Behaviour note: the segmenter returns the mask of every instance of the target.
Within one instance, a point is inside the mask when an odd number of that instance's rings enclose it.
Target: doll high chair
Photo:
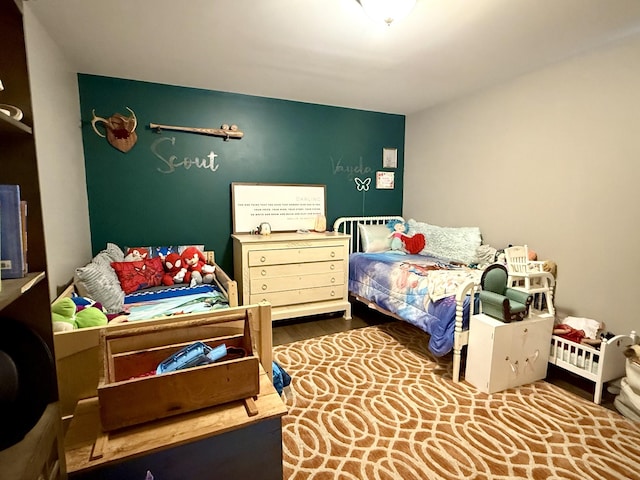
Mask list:
[[[555,277],[549,272],[544,271],[543,266],[545,262],[529,260],[529,253],[527,245],[521,246],[513,246],[505,249],[505,256],[507,265],[508,277],[508,286],[514,289],[530,294],[539,299],[539,306],[542,307],[542,296],[544,298],[549,315],[555,315],[555,310],[553,304],[553,291],[555,284]],[[529,316],[533,312],[530,309]]]

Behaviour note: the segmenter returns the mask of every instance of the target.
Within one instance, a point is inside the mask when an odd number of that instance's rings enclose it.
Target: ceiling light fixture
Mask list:
[[[377,22],[384,22],[389,26],[393,23],[407,16],[413,8],[417,0],[357,0],[370,18]]]

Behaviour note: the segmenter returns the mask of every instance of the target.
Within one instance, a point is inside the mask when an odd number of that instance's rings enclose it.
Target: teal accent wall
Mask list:
[[[331,226],[337,217],[348,216],[400,214],[402,210],[405,116],[229,93],[80,74],[79,87],[92,245],[94,255],[110,241],[121,246],[193,244],[204,244],[206,249],[216,251],[217,262],[232,275],[232,249],[231,182],[322,184],[327,185],[327,226]],[[134,111],[138,120],[136,145],[127,153],[122,153],[94,132],[91,125],[92,113],[107,118],[116,113],[128,114],[127,106]],[[219,137],[165,130],[158,133],[149,128],[150,123],[194,127],[218,128],[223,124],[236,124],[245,137],[226,141]],[[395,188],[384,190],[376,188],[376,171],[395,171]],[[394,169],[382,169],[382,153],[385,148],[397,148],[398,166]]]

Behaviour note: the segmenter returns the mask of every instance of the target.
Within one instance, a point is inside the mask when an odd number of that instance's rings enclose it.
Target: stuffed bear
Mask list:
[[[180,283],[188,283],[190,280],[190,274],[184,266],[181,257],[178,253],[173,252],[167,254],[163,261],[165,273],[162,278],[163,285],[168,286]]]
[[[207,264],[205,255],[196,247],[188,247],[182,252],[181,257],[183,268],[186,268],[188,274],[190,274],[190,285],[206,283],[213,283],[215,267]]]

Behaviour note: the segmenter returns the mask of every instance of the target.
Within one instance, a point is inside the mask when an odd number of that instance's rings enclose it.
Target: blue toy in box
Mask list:
[[[277,362],[273,361],[272,363],[273,371],[273,384],[277,391],[279,395],[282,395],[284,388],[290,385],[291,381],[291,377]]]

